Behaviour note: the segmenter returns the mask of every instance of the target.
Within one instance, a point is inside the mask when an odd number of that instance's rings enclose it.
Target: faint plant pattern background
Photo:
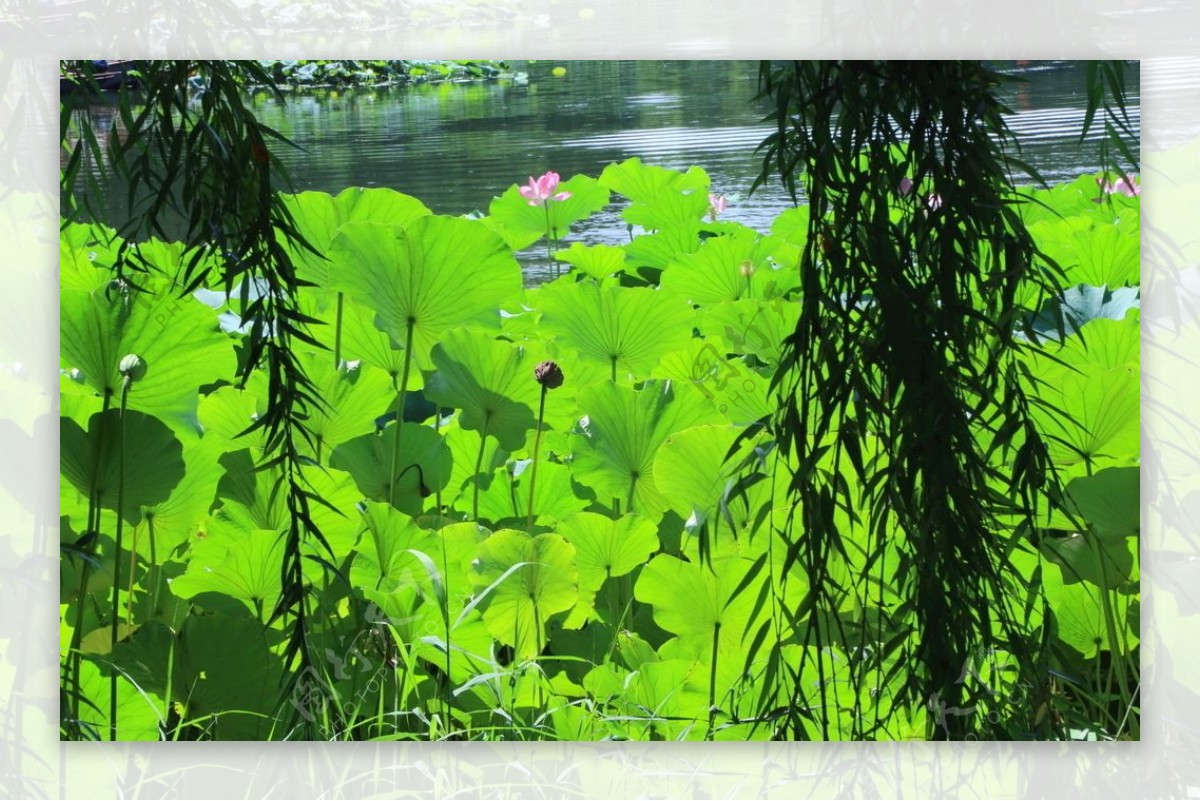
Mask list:
[[[802,0],[781,13],[774,4],[713,2],[634,3],[630,0],[444,0],[347,4],[332,2],[104,2],[41,0],[0,6],[0,408],[0,727],[0,795],[35,798],[67,795],[297,797],[605,796],[814,797],[881,795],[1118,797],[1196,793],[1200,788],[1200,768],[1190,756],[1200,738],[1200,563],[1196,548],[1200,521],[1200,324],[1200,225],[1200,60],[1186,56],[1197,13],[1179,0],[1144,9],[1128,0],[1017,0],[1006,4],[884,3]],[[209,743],[203,748],[58,743],[55,628],[57,499],[57,311],[56,90],[57,59],[87,57],[327,57],[334,52],[429,57],[753,58],[787,56],[949,57],[1052,52],[1070,57],[1155,56],[1143,61],[1143,490],[1144,743],[1088,747],[1036,744],[750,744],[713,751],[711,746],[539,743],[514,748],[488,744],[359,744],[331,751],[313,742],[284,749]]]

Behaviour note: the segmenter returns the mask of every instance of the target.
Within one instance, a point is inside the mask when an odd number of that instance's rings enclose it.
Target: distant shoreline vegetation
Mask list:
[[[509,73],[508,63],[502,61],[450,60],[260,60],[260,64],[270,73],[280,88],[333,88],[357,86],[386,86],[441,82],[466,82],[498,79]]]

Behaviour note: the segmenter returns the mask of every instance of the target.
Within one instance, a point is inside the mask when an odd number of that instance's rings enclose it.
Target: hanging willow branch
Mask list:
[[[1009,153],[1015,146],[997,90],[1004,78],[978,62],[794,62],[761,68],[763,92],[775,101],[776,132],[765,141],[763,169],[756,186],[776,174],[796,200],[801,182],[810,207],[808,238],[800,261],[801,311],[772,384],[780,399],[772,433],[791,470],[789,497],[796,511],[784,536],[789,545],[784,571],[798,564],[808,580],[810,620],[836,620],[851,587],[839,584],[831,567],[847,547],[837,512],[868,527],[874,565],[889,544],[900,554],[893,573],[902,608],[891,610],[892,622],[916,627],[916,638],[895,638],[899,668],[909,671],[891,708],[963,709],[975,700],[963,672],[982,649],[1001,649],[1018,661],[1024,678],[1035,676],[1035,643],[1028,641],[1023,583],[1006,562],[1009,547],[1032,532],[1039,503],[1055,480],[1051,463],[1030,418],[1031,399],[1022,388],[1020,350],[1036,346],[1023,334],[1021,297],[1055,291],[1056,268],[1040,256],[1019,215],[1011,171],[1026,168]],[[837,709],[824,674],[819,705],[798,682],[792,707]],[[959,737],[981,720],[943,715],[931,736]],[[828,630],[811,624],[808,646],[828,646]],[[874,736],[868,715],[856,715],[856,736]],[[843,475],[857,478],[853,493]]]
[[[245,101],[246,84],[273,86],[271,78],[253,61],[136,61],[130,74],[141,85],[136,94],[126,86],[119,91],[108,137],[98,136],[89,103],[102,103],[92,62],[64,62],[61,71],[77,80],[84,102],[77,97],[63,103],[60,137],[69,154],[60,186],[64,218],[102,219],[91,205],[118,183],[125,188],[127,212],[117,231],[122,240],[113,268],[116,280],[135,291],[149,267],[139,254],[140,245],[150,237],[180,240],[185,246],[181,296],[217,279],[228,295],[240,291],[242,319],[249,329],[239,378],[243,383],[261,365],[269,378],[267,410],[248,430],[263,429],[265,436],[263,469],[276,470],[275,494],[283,492],[290,525],[285,535],[282,595],[271,619],[289,618],[292,626],[284,661],[303,670],[313,662],[308,649],[301,543],[310,536],[329,548],[310,513],[313,503],[327,504],[308,488],[300,442],[314,443],[306,424],[310,412],[322,403],[291,346],[295,339],[320,347],[305,330],[314,321],[299,312],[298,289],[308,285],[297,277],[288,248],[309,248],[275,189],[289,180],[271,146],[290,144],[281,135],[258,121]],[[80,191],[81,174],[87,176],[87,191]]]

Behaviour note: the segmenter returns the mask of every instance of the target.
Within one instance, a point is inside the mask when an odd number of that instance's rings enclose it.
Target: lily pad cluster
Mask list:
[[[456,60],[266,60],[260,63],[280,86],[315,87],[371,86],[446,81],[482,80],[498,78],[506,68],[505,62],[489,61]]]
[[[903,644],[919,636],[871,527],[839,508],[850,544],[839,570],[876,587],[870,607],[848,603],[837,621],[808,615],[806,573],[782,535],[790,470],[769,439],[774,374],[796,318],[806,210],[784,211],[767,233],[719,218],[728,206],[702,169],[670,170],[631,159],[594,176],[572,176],[535,207],[515,184],[494,200],[484,220],[436,215],[414,198],[386,189],[297,194],[287,200],[298,227],[317,252],[296,252],[311,336],[295,353],[322,397],[307,425],[302,481],[323,500],[310,511],[327,544],[305,543],[306,638],[317,664],[298,675],[284,662],[289,621],[270,616],[280,595],[287,511],[254,423],[265,410],[269,377],[236,378],[246,336],[239,322],[255,288],[213,286],[181,295],[182,251],[168,243],[144,244],[149,270],[134,287],[109,280],[115,236],[101,226],[67,226],[62,233],[62,654],[65,671],[85,699],[78,717],[100,739],[109,735],[109,688],[117,688],[120,739],[441,739],[766,739],[851,729],[851,715],[883,717],[879,738],[923,737],[931,724],[929,709],[890,710],[887,677],[902,669]],[[1069,331],[1026,360],[1037,428],[1048,439],[1066,489],[1042,531],[994,531],[1013,540],[1012,559],[1027,578],[1058,675],[1087,676],[1104,659],[1135,653],[1138,635],[1138,198],[1118,195],[1094,204],[1095,178],[1087,175],[1074,184],[1031,192],[1031,231],[1068,278],[1058,308],[1070,310]],[[795,715],[815,681],[838,687],[869,653],[889,650],[873,694]],[[570,242],[591,214],[612,203],[640,233],[624,246]],[[526,288],[515,253],[548,235],[566,241],[554,254],[565,273],[545,285]],[[1098,292],[1110,305],[1075,302]]]

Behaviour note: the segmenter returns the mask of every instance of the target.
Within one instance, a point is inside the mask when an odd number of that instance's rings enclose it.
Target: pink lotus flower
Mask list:
[[[526,186],[520,187],[519,192],[528,202],[532,206],[545,205],[548,200],[562,201],[572,197],[570,192],[554,192],[560,181],[559,174],[550,170],[535,180],[531,175]]]
[[[1136,175],[1126,174],[1115,182],[1106,177],[1101,177],[1097,178],[1097,182],[1104,194],[1121,194],[1130,197],[1140,196],[1140,183]]]
[[[726,197],[722,194],[710,193],[708,197],[709,201],[709,206],[708,213],[711,221],[715,221],[718,215],[722,213],[727,209],[728,203]]]
[[[929,195],[926,201],[928,208],[933,211],[939,210],[943,206],[943,201],[940,194],[934,193]]]
[[[913,188],[914,184],[912,180],[907,177],[903,177],[900,181],[897,190],[899,195],[902,197],[909,195]]]

